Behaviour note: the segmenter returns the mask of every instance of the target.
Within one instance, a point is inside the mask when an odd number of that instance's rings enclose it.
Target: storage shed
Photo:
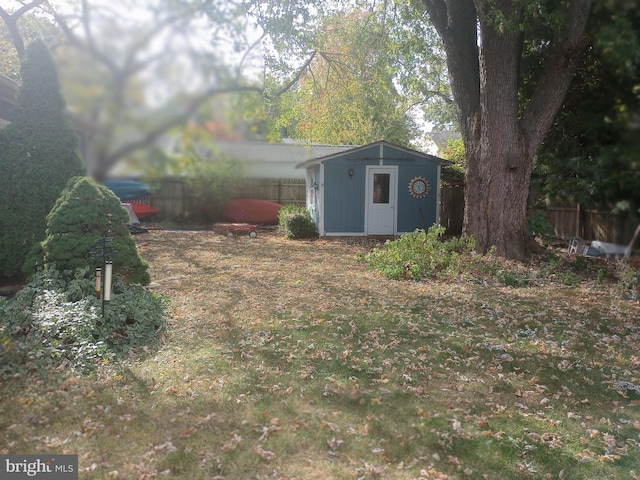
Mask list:
[[[420,228],[427,229],[439,223],[440,185],[441,166],[450,163],[438,157],[391,144],[385,141],[379,141],[374,143],[327,156],[311,159],[297,166],[306,169],[306,184],[307,190],[306,203],[321,236],[399,235]]]

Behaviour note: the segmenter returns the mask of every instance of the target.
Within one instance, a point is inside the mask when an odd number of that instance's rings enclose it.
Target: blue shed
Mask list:
[[[298,168],[305,168],[307,193],[306,203],[321,236],[399,235],[420,228],[426,229],[439,222],[440,186],[441,165],[450,163],[435,156],[391,144],[385,141],[379,141],[374,143],[327,156],[312,159],[298,165]]]

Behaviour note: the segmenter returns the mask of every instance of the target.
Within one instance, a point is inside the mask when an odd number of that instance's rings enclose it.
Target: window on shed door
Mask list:
[[[388,204],[390,200],[390,179],[391,175],[387,173],[375,173],[373,180],[374,185],[373,196],[373,204]]]

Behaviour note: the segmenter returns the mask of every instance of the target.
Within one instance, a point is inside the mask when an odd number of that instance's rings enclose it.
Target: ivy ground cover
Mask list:
[[[623,300],[608,283],[585,280],[570,286],[547,279],[519,289],[485,281],[393,281],[367,269],[356,257],[371,250],[372,242],[349,239],[290,241],[275,233],[229,239],[210,232],[153,232],[137,238],[141,255],[150,262],[153,290],[168,296],[173,305],[162,342],[119,364],[106,364],[91,376],[79,377],[60,370],[2,379],[0,394],[0,453],[78,453],[81,478],[272,479],[383,478],[400,479],[527,478],[640,479],[640,307],[637,301]]]

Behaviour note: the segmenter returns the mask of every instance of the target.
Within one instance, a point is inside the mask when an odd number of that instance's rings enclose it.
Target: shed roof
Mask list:
[[[415,150],[393,144],[383,140],[362,146],[352,146],[347,149],[337,152],[330,153],[326,155],[311,158],[297,165],[296,168],[307,168],[341,156],[347,153],[355,153],[369,149],[372,147],[381,146],[386,146],[396,150],[403,151],[411,155],[420,157],[440,164],[441,165],[450,165],[450,162],[439,157]]]

